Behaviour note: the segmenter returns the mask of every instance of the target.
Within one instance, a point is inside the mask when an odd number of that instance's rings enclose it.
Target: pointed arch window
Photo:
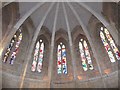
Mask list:
[[[66,74],[67,74],[67,67],[66,54],[66,47],[65,46],[61,41],[57,48],[57,73],[59,74],[63,74],[61,73]]]
[[[35,72],[36,71],[40,73],[42,70],[43,63],[44,49],[44,43],[42,39],[40,39],[36,44],[34,52],[33,60],[32,64],[31,71]]]
[[[20,44],[22,40],[22,33],[20,28],[14,35],[10,42],[10,44],[9,44],[3,57],[3,61],[5,64],[8,60],[9,58],[9,63],[12,65],[14,62],[16,58],[16,56],[18,52]]]
[[[118,60],[120,60],[120,53],[118,49],[115,44],[115,43],[108,30],[106,29],[108,28],[102,27],[101,26],[100,35],[101,39],[106,51],[107,52],[111,62],[116,62],[116,58]]]
[[[95,68],[93,68],[91,56],[89,50],[87,43],[84,39],[80,39],[79,44],[79,48],[80,54],[82,61],[82,66],[84,71],[87,71],[89,68],[89,70],[93,70]]]

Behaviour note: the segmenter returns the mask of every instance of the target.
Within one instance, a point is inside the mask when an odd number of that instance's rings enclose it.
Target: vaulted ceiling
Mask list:
[[[93,14],[94,13],[88,12],[90,11],[85,8],[87,7],[84,7],[86,6],[90,8],[94,11],[101,15],[102,17],[101,13],[103,10],[102,11],[103,3],[99,2],[95,2],[93,3],[89,2],[85,2],[84,4],[84,2],[80,3],[76,2],[75,3],[73,2],[65,3],[59,2],[58,13],[56,24],[56,31],[62,28],[62,29],[67,30],[67,27],[65,19],[65,14],[63,8],[63,4],[64,4],[67,15],[68,20],[71,32],[75,27],[75,26],[79,25],[79,23],[71,8],[72,6],[76,12],[81,19],[83,24],[86,26],[87,26],[90,19]],[[35,27],[36,28],[37,28],[45,14],[50,7],[52,3],[47,2],[45,3],[44,3],[31,14],[30,17],[31,18],[33,23]],[[56,3],[58,2],[55,2],[53,6],[49,12],[43,24],[45,26],[50,30],[51,33],[53,29],[53,27],[54,22],[56,7],[57,9],[57,5]],[[35,6],[39,4],[35,2],[30,3],[32,2],[24,2],[26,3],[20,2],[19,5],[20,17],[23,17],[27,11],[28,12],[31,9],[35,7]],[[86,5],[84,6],[83,7],[82,4],[84,5]]]
[[[53,29],[54,23],[56,27],[56,31],[62,28],[63,29],[67,31],[67,25],[65,16],[65,12],[66,12],[68,24],[69,24],[70,30],[71,31],[78,25],[80,25],[81,26],[77,17],[79,17],[82,24],[87,27],[88,24],[91,17],[94,16],[99,19],[102,20],[100,19],[104,18],[102,14],[103,10],[103,2],[19,2],[18,4],[19,10],[20,19],[22,19],[21,22],[22,20],[21,24],[23,24],[25,20],[27,20],[28,16],[31,19],[33,24],[35,28],[37,28],[41,22],[43,20],[43,26],[46,26],[52,33]],[[54,22],[55,17],[56,13],[56,9],[58,11],[57,14],[58,14],[56,18],[56,25]],[[103,21],[100,22],[107,24],[108,23],[103,20]],[[57,4],[59,3],[59,5]],[[43,19],[44,18],[44,21]]]

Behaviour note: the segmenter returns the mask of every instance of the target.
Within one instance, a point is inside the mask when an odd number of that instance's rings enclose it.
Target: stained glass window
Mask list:
[[[10,64],[14,64],[13,63],[16,57],[16,55],[18,52],[19,46],[21,42],[22,38],[22,33],[20,33],[20,36],[19,34],[18,39],[15,46],[15,49],[12,54],[10,60]]]
[[[87,71],[89,68],[89,70],[93,70],[92,60],[90,54],[89,49],[87,43],[84,39],[81,39],[79,42],[79,46],[80,54],[82,61],[82,66],[84,71]]]
[[[22,37],[22,33],[20,28],[14,35],[10,42],[9,46],[8,46],[3,58],[3,62],[5,62],[6,63],[10,56],[10,58],[9,63],[12,64],[13,64],[14,60],[15,61],[17,53],[18,53],[20,42],[21,44]]]
[[[67,74],[67,68],[66,55],[66,47],[65,46],[61,41],[57,48],[57,73],[59,74],[63,74],[61,73],[66,74]]]
[[[42,70],[43,63],[44,49],[44,45],[43,40],[39,39],[41,40],[37,42],[36,45],[34,53],[34,58],[33,59],[31,71],[35,72],[36,71],[40,73]]]
[[[101,37],[102,42],[104,46],[107,53],[107,52],[111,62],[115,62],[116,61],[116,59],[118,60],[120,60],[120,53],[114,42],[115,43],[108,30],[107,30],[107,28],[101,27],[101,30],[100,30],[100,37]],[[115,54],[115,57],[114,57]],[[115,58],[117,58],[115,59]]]

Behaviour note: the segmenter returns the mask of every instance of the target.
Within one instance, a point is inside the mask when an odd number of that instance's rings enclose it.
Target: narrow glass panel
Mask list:
[[[65,45],[62,45],[62,66],[63,74],[67,74],[67,69],[66,56],[66,52]]]
[[[87,43],[84,39],[83,46],[84,44],[86,58],[88,62],[88,68],[91,70],[93,70],[93,67],[91,58],[88,47]]]
[[[40,51],[39,58],[37,67],[37,71],[40,72],[41,72],[42,68],[43,59],[44,47],[44,43],[41,43],[40,49],[39,53]]]
[[[36,69],[37,62],[38,58],[38,55],[40,44],[41,43],[37,42],[34,53],[34,58],[33,59],[31,71],[33,71],[33,73]]]
[[[62,46],[58,45],[57,56],[57,73],[60,74],[62,73],[62,65],[61,58],[62,60],[61,55],[61,47]]]

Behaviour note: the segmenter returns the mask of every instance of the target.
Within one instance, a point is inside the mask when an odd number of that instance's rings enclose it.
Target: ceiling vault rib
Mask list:
[[[78,4],[90,12],[90,13],[93,14],[110,32],[114,39],[114,40],[116,40],[116,42],[118,42],[118,32],[117,32],[117,29],[115,27],[113,27],[109,24],[109,22],[106,21],[106,19],[102,16],[102,14],[101,15],[94,11],[94,10],[91,9],[91,8],[83,3],[80,3],[78,2]],[[114,31],[114,30],[116,30]],[[116,31],[116,32],[115,31]]]
[[[53,55],[54,47],[55,35],[56,27],[58,14],[59,7],[59,3],[58,1],[56,8],[55,16],[54,21],[52,35],[51,44],[50,48],[51,47],[50,51],[50,55],[49,66],[48,74],[50,83],[51,83],[52,77],[53,68],[52,70],[53,62]]]
[[[24,87],[23,86],[24,81],[26,74],[27,69],[29,62],[30,59],[31,61],[32,50],[33,52],[34,46],[36,41],[42,26],[47,16],[51,10],[54,4],[53,2],[49,7],[47,11],[39,24],[36,30],[35,29],[35,33],[32,40],[30,45],[30,49],[28,51],[28,56],[26,62],[25,68],[23,72],[23,74],[21,78],[22,78],[20,85],[20,88]]]
[[[0,10],[0,29],[2,29],[2,10]],[[2,50],[1,47],[2,49],[1,41],[2,43],[2,30],[0,30],[0,50]],[[0,3],[0,8],[2,5],[2,3]],[[2,52],[3,51],[1,51],[1,52]],[[0,54],[0,56],[1,56],[1,55]]]
[[[81,19],[73,7],[70,3],[67,3],[70,8],[74,14],[82,28],[85,33],[86,36],[90,44],[92,51],[95,52],[95,50],[94,45],[89,33],[87,28],[83,23]],[[96,62],[98,66],[98,67],[101,77],[104,77],[102,76],[102,72],[100,66],[100,65],[97,59],[98,59],[98,55],[95,53],[94,52],[95,59],[96,57]],[[106,86],[106,85],[103,78],[102,78],[104,86],[105,88]]]
[[[16,0],[9,0],[9,2],[6,2],[2,7],[2,8],[10,4]],[[3,0],[2,3],[4,2]]]
[[[68,18],[66,10],[64,3],[62,3],[64,14],[67,27],[68,36],[70,49],[72,61],[73,69],[74,76],[73,74],[74,78],[74,80],[75,82],[77,78],[76,75],[76,69],[77,71],[76,65],[75,58],[73,50],[73,46],[71,34],[70,28],[68,20]]]
[[[41,6],[45,3],[38,3],[36,6],[31,9],[26,13],[25,14],[22,18],[19,19],[19,20],[14,26],[11,33],[10,33],[8,37],[7,35],[7,38],[3,38],[2,43],[4,45],[4,49],[6,47],[8,42],[4,42],[4,39],[7,41],[10,41],[12,37],[10,36],[13,36],[16,31],[17,31],[27,18]]]
[[[26,13],[25,14],[15,25],[14,28],[18,29],[24,22],[32,13],[33,15],[33,11],[34,12],[40,7],[44,4],[43,1],[42,3],[38,3],[36,6],[31,9]]]

